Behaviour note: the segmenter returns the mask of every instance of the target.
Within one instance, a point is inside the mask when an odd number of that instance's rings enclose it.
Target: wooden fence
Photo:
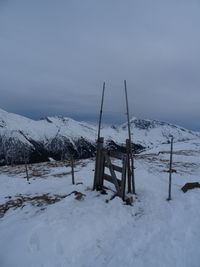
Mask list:
[[[132,186],[131,179],[132,175],[130,165],[130,156],[128,147],[129,145],[128,141],[127,143],[127,153],[122,155],[122,167],[119,166],[113,163],[112,162],[113,154],[111,158],[109,151],[105,150],[103,145],[105,140],[101,137],[98,139],[97,146],[96,160],[95,167],[94,183],[93,188],[95,190],[101,190],[104,186],[104,181],[107,181],[111,183],[115,186],[116,194],[124,200],[126,199],[126,180],[128,180],[128,192],[132,194]],[[109,172],[109,174],[106,173]]]

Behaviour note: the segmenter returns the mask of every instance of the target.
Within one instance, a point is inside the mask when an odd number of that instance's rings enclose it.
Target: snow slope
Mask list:
[[[37,121],[26,118],[22,116],[7,112],[1,109],[0,110],[0,127],[1,133],[6,132],[6,134],[20,133],[19,131],[23,132],[26,136],[38,141],[45,139],[51,138],[58,135],[64,135],[68,138],[73,140],[74,138],[78,138],[82,137],[92,141],[95,137],[96,131],[95,133],[95,128],[88,124],[75,121],[73,119],[61,117],[48,117],[44,119],[38,120]]]
[[[149,267],[199,267],[200,257],[200,233],[199,229],[200,217],[199,203],[200,199],[200,189],[191,190],[184,194],[180,189],[187,181],[200,181],[199,176],[200,171],[199,156],[200,141],[190,140],[174,144],[175,152],[173,166],[178,171],[172,175],[172,201],[166,201],[168,185],[168,175],[165,171],[169,162],[169,145],[161,145],[150,153],[138,155],[135,160],[136,166],[136,187],[137,195],[134,199],[134,206],[126,206],[117,198],[107,202],[113,193],[108,189],[108,195],[102,195],[98,192],[92,191],[94,162],[90,160],[84,160],[76,167],[75,180],[84,184],[71,185],[71,177],[69,173],[62,176],[55,176],[70,170],[63,166],[48,167],[48,164],[30,165],[29,168],[43,169],[44,174],[36,178],[32,177],[29,185],[24,177],[24,167],[0,167],[0,204],[8,200],[4,197],[16,198],[16,194],[31,195],[37,195],[45,193],[56,194],[67,194],[75,190],[82,192],[86,196],[81,200],[76,200],[73,194],[55,204],[44,207],[33,207],[29,202],[22,208],[10,209],[0,221],[0,267],[47,267],[74,267],[126,266]],[[158,150],[164,153],[157,154]],[[112,189],[112,185],[107,185]]]

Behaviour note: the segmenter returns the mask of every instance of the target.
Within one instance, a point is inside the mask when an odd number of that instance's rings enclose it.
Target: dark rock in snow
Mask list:
[[[192,182],[194,183],[187,183],[181,188],[184,193],[188,191],[189,190],[196,188],[200,188],[200,183],[196,182]]]

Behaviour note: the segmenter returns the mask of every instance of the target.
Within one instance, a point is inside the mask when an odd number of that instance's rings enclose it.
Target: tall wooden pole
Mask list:
[[[103,84],[102,98],[101,101],[101,105],[99,118],[98,133],[98,138],[97,141],[100,137],[101,125],[102,117],[103,107],[104,99],[105,85],[105,81]]]
[[[171,187],[172,173],[172,163],[173,149],[173,137],[171,137],[171,144],[170,155],[170,159],[169,174],[169,184],[168,195],[168,199],[166,200],[171,200]]]
[[[97,188],[101,183],[102,185],[102,181],[100,182],[101,179],[100,176],[101,163],[100,165],[102,152],[103,144],[103,138],[100,137],[101,125],[102,119],[103,107],[104,99],[105,87],[105,83],[104,81],[103,86],[101,102],[99,118],[98,131],[97,143],[96,148],[96,153],[95,170],[94,177],[93,190],[97,189]]]
[[[132,178],[132,192],[133,194],[137,193],[135,191],[135,183],[134,166],[134,161],[133,156],[134,156],[132,151],[131,144],[132,144],[131,139],[130,121],[129,112],[128,97],[127,93],[127,89],[126,80],[124,80],[125,95],[126,101],[127,118],[128,124],[128,128],[129,144],[130,142],[129,146],[131,162],[131,166]]]

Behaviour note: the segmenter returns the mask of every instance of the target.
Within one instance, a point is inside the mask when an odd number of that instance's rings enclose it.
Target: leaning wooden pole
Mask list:
[[[97,141],[100,137],[101,125],[102,119],[103,107],[104,99],[105,87],[105,83],[104,81],[103,86],[102,94],[101,105],[99,119],[98,132],[98,136]]]
[[[98,129],[98,133],[96,149],[96,153],[95,170],[94,177],[93,190],[97,189],[98,186],[99,188],[100,182],[100,177],[101,164],[101,160],[103,144],[103,140],[100,136],[101,128],[102,117],[103,111],[104,98],[105,88],[105,83],[104,81],[103,86],[101,102],[99,118]]]
[[[131,166],[132,180],[132,192],[133,194],[137,193],[135,191],[135,183],[134,166],[134,160],[133,155],[134,157],[132,150],[131,143],[132,145],[131,138],[130,122],[129,109],[128,100],[127,87],[126,80],[124,80],[125,95],[126,101],[126,110],[128,125],[128,130],[129,142],[129,146],[131,162]]]
[[[170,159],[169,174],[169,184],[168,195],[168,199],[166,200],[171,200],[171,188],[172,174],[172,163],[173,149],[173,137],[171,137],[171,144],[170,155]]]

